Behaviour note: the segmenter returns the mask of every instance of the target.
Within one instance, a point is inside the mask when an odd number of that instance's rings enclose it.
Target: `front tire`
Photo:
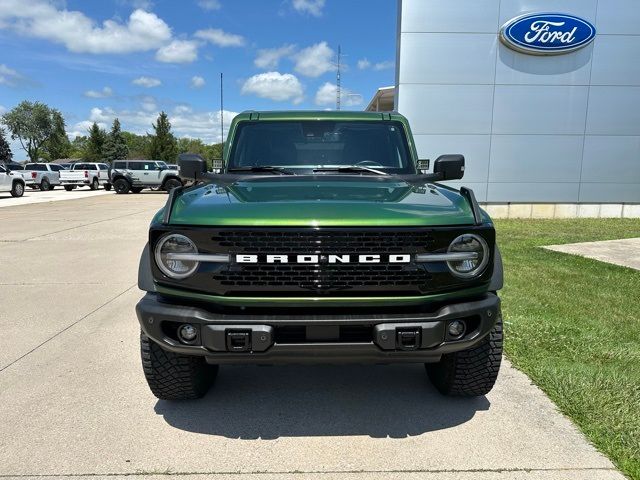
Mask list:
[[[143,187],[132,187],[131,190],[132,193],[136,194],[140,193],[143,189]]]
[[[172,189],[177,188],[182,186],[182,183],[178,180],[174,178],[170,178],[164,183],[163,188],[165,191],[170,192]]]
[[[140,338],[142,365],[147,382],[152,392],[160,400],[185,400],[202,398],[206,394],[214,380],[219,366],[207,364],[203,357],[182,355],[167,351],[163,349],[141,332]]]
[[[113,185],[116,194],[124,194],[128,193],[131,187],[129,183],[126,179],[122,178],[117,180],[116,180]]]
[[[112,187],[110,183],[105,183],[104,186],[104,190],[106,191],[110,191]]]
[[[428,376],[435,387],[444,395],[471,397],[486,395],[493,387],[497,378],[501,362],[503,347],[503,328],[501,315],[494,327],[487,336],[472,348],[454,353],[443,355],[439,363],[425,364]]]
[[[12,197],[22,197],[24,193],[24,186],[25,185],[20,182],[17,181],[13,183],[12,188],[10,192]]]
[[[65,185],[64,188],[66,191],[71,191],[75,189],[76,188],[72,185]]]

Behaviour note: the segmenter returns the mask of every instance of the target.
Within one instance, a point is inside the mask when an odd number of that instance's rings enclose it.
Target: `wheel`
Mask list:
[[[169,178],[164,184],[163,188],[168,192],[175,188],[183,186],[182,185],[182,183],[178,180],[174,178]]]
[[[144,374],[152,393],[158,398],[164,400],[184,400],[201,398],[207,393],[217,374],[218,366],[207,364],[203,357],[182,355],[164,350],[158,345],[141,332],[140,337],[141,355]]]
[[[97,190],[99,187],[99,182],[97,178],[94,178],[90,185],[90,189],[93,190]]]
[[[40,185],[40,190],[43,191],[49,191],[51,186],[49,181],[46,177],[42,179]]]
[[[128,193],[131,187],[129,183],[126,179],[122,178],[121,178],[117,180],[116,180],[113,185],[114,189],[117,194],[124,194]]]
[[[135,194],[140,193],[143,189],[143,187],[131,187],[131,192]]]
[[[35,190],[39,188],[39,186],[34,184],[33,185],[29,185],[29,187],[33,190]]]
[[[104,186],[104,190],[106,191],[110,191],[112,187],[110,183],[105,183]]]
[[[53,191],[55,188],[55,186],[54,185],[50,185],[49,190],[49,191]]]
[[[64,188],[66,191],[70,191],[74,190],[75,187],[72,185],[65,185]]]
[[[12,188],[10,192],[12,197],[22,197],[24,193],[24,184],[18,181],[17,181],[13,183]]]
[[[429,378],[436,388],[444,395],[461,396],[479,396],[487,394],[493,387],[499,371],[502,356],[503,344],[503,328],[501,315],[496,324],[489,334],[479,343],[472,348],[458,352],[443,355],[439,363],[425,364]]]

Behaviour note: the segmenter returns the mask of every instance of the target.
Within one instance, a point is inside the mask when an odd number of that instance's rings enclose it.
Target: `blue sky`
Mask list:
[[[335,63],[337,46],[341,44],[343,55],[343,109],[363,109],[378,87],[394,84],[396,2],[391,0],[30,0],[0,0],[0,114],[24,99],[42,101],[64,112],[69,135],[84,134],[93,120],[108,128],[114,117],[119,117],[125,129],[144,134],[160,110],[168,111],[177,135],[203,138],[206,142],[219,141],[219,72],[225,75],[225,124],[237,112],[248,109],[318,109],[335,108]],[[24,153],[14,149],[17,160],[24,157]]]

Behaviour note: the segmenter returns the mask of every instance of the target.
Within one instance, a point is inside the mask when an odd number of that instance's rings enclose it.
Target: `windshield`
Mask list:
[[[227,168],[229,170],[263,166],[280,167],[303,173],[317,169],[329,169],[355,165],[372,168],[389,173],[415,173],[415,169],[409,150],[402,123],[390,121],[303,121],[272,121],[242,122],[238,124]]]

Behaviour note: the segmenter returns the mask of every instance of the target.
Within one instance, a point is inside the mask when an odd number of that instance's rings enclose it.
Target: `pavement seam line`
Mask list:
[[[0,373],[4,371],[21,360],[37,350],[52,340],[90,316],[128,292],[138,284],[134,284],[123,291],[80,318],[56,333],[33,348],[8,364],[0,369]],[[1,478],[4,475],[0,475]]]
[[[38,235],[21,240],[16,241],[27,241],[60,233],[97,224],[114,220],[117,220],[126,217],[136,215],[150,211],[150,208],[144,210],[138,211],[128,214],[121,215],[117,217],[99,220],[80,225],[63,229],[58,231],[50,232]],[[151,210],[152,211],[156,210]]]
[[[521,468],[517,468],[473,469],[412,469],[404,470],[400,469],[392,470],[347,470],[303,471],[299,470],[285,471],[196,471],[192,472],[166,471],[145,471],[114,473],[116,472],[97,473],[38,474],[20,474],[16,475],[6,474],[0,474],[0,478],[56,477],[70,478],[83,477],[99,477],[160,476],[229,475],[242,476],[247,475],[260,476],[273,475],[322,475],[345,474],[393,474],[398,473],[402,474],[417,473],[482,473],[486,472],[493,473],[542,472],[596,471],[619,471],[615,468],[595,467],[570,467],[548,468]]]

